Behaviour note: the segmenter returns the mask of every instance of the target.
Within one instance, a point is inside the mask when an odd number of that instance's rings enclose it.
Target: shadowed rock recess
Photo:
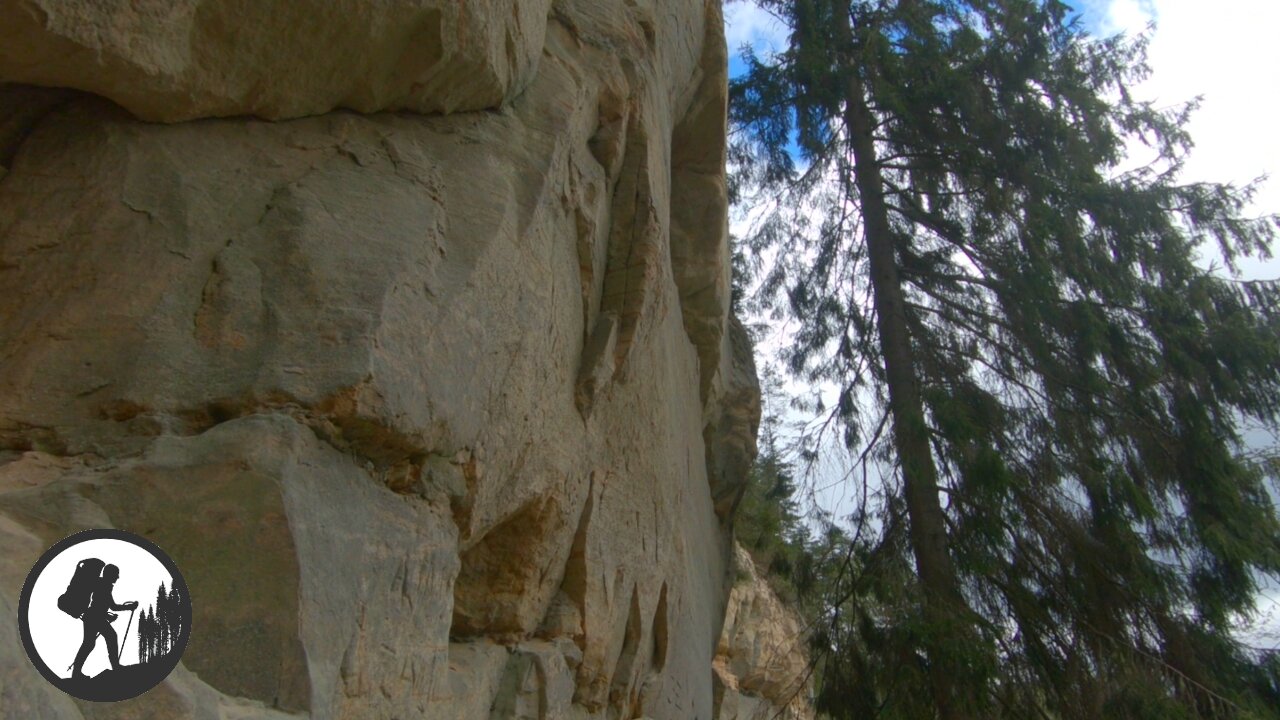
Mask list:
[[[730,518],[754,450],[759,401],[749,343],[730,313],[725,178],[726,57],[719,0],[14,0],[0,4],[0,628],[0,716],[8,718],[692,718],[765,718],[777,712],[804,667],[751,666],[750,631],[741,622],[721,640],[733,582],[762,583],[734,568]],[[14,619],[22,581],[42,550],[69,533],[96,526],[142,533],[169,551],[187,578],[195,614],[184,662],[163,684],[137,699],[110,705],[77,702],[45,683],[24,657]],[[781,605],[746,602],[733,612],[754,627],[780,621]]]

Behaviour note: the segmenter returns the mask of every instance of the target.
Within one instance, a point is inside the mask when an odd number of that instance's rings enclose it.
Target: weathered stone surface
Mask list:
[[[749,344],[729,320],[724,178],[725,57],[718,0],[523,0],[519,2],[159,3],[20,1],[0,7],[0,78],[90,91],[0,86],[0,469],[0,585],[0,639],[11,637],[21,579],[43,547],[81,527],[123,527],[150,536],[173,554],[193,590],[194,632],[181,668],[157,691],[108,709],[70,702],[47,686],[13,647],[0,648],[0,716],[255,718],[712,718],[716,697],[712,668],[732,577],[727,522],[752,455],[759,407]],[[275,123],[232,115],[316,115]],[[335,108],[417,111],[363,115]]]
[[[714,666],[716,689],[716,720],[798,720],[814,717],[809,698],[809,669],[803,629],[795,613],[784,604],[755,567],[750,555],[740,546],[735,545],[734,567],[738,578],[731,591]]]
[[[732,319],[724,336],[727,351],[721,355],[718,372],[711,376],[710,391],[704,435],[706,459],[714,506],[718,516],[728,518],[737,507],[744,491],[748,472],[757,452],[757,435],[762,409],[750,339],[746,330],[737,319]]]
[[[550,0],[471,0],[463,3],[435,0],[14,0],[0,4],[0,81],[74,88],[108,97],[144,120],[174,121],[213,116],[253,115],[273,119],[319,114],[341,107],[367,112],[402,109],[418,112],[455,112],[499,107],[523,90],[535,73],[543,45]]]
[[[34,452],[0,467],[0,515],[31,531],[44,546],[86,526],[113,526],[146,535],[164,547],[183,570],[193,597],[193,633],[182,664],[219,692],[292,712],[352,706],[377,714],[399,715],[425,711],[434,678],[444,675],[452,580],[457,571],[456,530],[448,514],[420,499],[398,496],[375,484],[353,458],[320,441],[310,429],[284,414],[261,414],[229,421],[196,436],[161,436],[141,458],[104,465],[82,462],[61,464],[55,478],[45,470],[53,461]],[[35,558],[6,556],[0,559],[6,578],[25,571]]]

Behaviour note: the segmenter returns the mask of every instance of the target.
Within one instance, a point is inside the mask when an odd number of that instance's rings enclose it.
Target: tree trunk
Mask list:
[[[926,646],[935,703],[942,720],[960,720],[968,716],[967,704],[957,695],[957,681],[964,673],[964,667],[957,667],[956,653],[962,646],[967,612],[948,550],[945,517],[939,498],[936,466],[932,455],[907,322],[903,289],[899,274],[873,134],[875,125],[857,67],[847,66],[850,77],[843,120],[855,160],[854,179],[859,196],[867,246],[874,305],[885,371],[896,449],[902,469],[912,551],[915,558],[929,633]],[[842,25],[850,22],[846,11]]]

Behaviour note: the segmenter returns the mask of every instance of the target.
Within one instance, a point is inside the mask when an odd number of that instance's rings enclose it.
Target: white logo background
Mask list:
[[[69,669],[83,640],[83,623],[60,609],[56,601],[66,591],[79,561],[93,557],[118,567],[121,574],[114,585],[112,596],[117,605],[136,600],[140,606],[135,611],[121,610],[113,611],[119,616],[112,624],[121,643],[119,660],[122,665],[138,664],[138,626],[142,611],[155,605],[159,584],[164,583],[166,590],[172,587],[172,577],[162,563],[143,548],[116,539],[98,538],[73,545],[51,560],[38,577],[31,592],[28,619],[32,643],[47,667],[60,677],[68,678],[72,675]],[[99,637],[83,668],[85,674],[92,677],[110,667],[105,639]],[[123,637],[128,625],[128,637]]]

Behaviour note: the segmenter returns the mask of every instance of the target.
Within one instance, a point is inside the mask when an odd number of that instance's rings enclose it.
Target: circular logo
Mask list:
[[[117,701],[136,697],[162,681],[179,662],[190,635],[192,611],[186,584],[174,562],[155,544],[133,533],[100,528],[77,533],[57,543],[42,555],[25,580],[19,603],[18,620],[22,640],[31,662],[50,683],[72,696],[89,701]]]

